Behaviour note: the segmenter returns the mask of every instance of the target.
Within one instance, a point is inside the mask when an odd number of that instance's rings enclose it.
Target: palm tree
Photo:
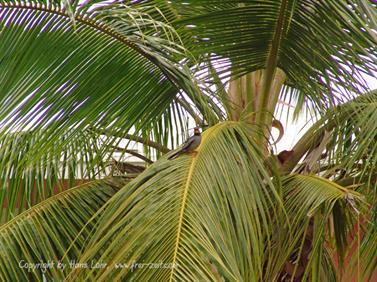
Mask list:
[[[367,87],[364,77],[375,75],[377,62],[376,6],[365,0],[276,0],[106,1],[18,1],[0,0],[0,138],[1,204],[0,249],[0,277],[6,281],[52,280],[131,281],[337,281],[345,268],[360,281],[370,279],[377,266],[376,190],[377,136],[376,93]],[[292,148],[276,152],[270,133],[275,126],[282,135],[285,131],[278,117],[286,114],[281,104],[294,104],[294,118],[308,118],[314,123]],[[145,161],[148,168],[136,168],[120,177],[110,175],[106,167],[119,148]],[[192,122],[203,128],[202,142],[197,151],[168,161],[170,148],[176,148],[185,138]],[[144,156],[129,149],[133,142],[143,143]],[[73,187],[79,179],[85,179],[81,185]]]

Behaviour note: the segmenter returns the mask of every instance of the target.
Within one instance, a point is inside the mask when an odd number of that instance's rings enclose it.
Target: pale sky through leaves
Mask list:
[[[290,150],[299,139],[306,131],[310,126],[313,123],[304,119],[303,117],[293,124],[292,119],[293,110],[292,110],[288,119],[288,124],[285,118],[281,121],[283,125],[285,130],[285,134],[281,140],[276,146],[278,152],[285,150]],[[369,87],[372,90],[377,89],[377,77],[365,77]],[[284,106],[285,110],[288,106]]]

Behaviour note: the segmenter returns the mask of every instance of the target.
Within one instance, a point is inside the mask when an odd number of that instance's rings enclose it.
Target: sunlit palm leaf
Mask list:
[[[283,179],[281,191],[277,182],[273,184],[263,166],[263,157],[252,141],[258,133],[252,126],[241,123],[227,122],[208,129],[203,135],[203,141],[197,152],[170,161],[164,158],[157,162],[131,183],[127,185],[109,201],[101,215],[92,221],[97,223],[94,234],[85,242],[80,236],[71,249],[82,247],[84,251],[80,257],[80,263],[104,262],[108,267],[71,269],[69,279],[95,279],[99,281],[118,278],[129,279],[195,280],[204,278],[211,280],[225,279],[255,281],[259,279],[270,280],[277,277],[292,253],[300,254],[309,222],[314,218],[313,244],[306,273],[316,282],[315,277],[331,277],[335,276],[331,261],[325,250],[326,227],[337,203],[345,203],[352,212],[351,198],[358,202],[359,194],[319,177],[314,176],[292,175]],[[83,235],[93,231],[93,225],[83,229]],[[347,225],[347,220],[338,219],[339,223]],[[39,241],[42,247],[47,244],[44,239]],[[350,228],[341,228],[338,232],[346,232]],[[13,259],[23,257],[22,252]],[[69,253],[67,259],[73,256]]]
[[[336,275],[332,262],[325,249],[325,241],[329,239],[326,227],[337,203],[348,205],[348,199],[352,196],[356,201],[360,198],[358,194],[322,178],[311,176],[292,175],[283,180],[283,197],[289,223],[283,213],[283,209],[273,205],[273,201],[279,202],[279,197],[263,172],[257,152],[246,136],[255,136],[255,132],[247,130],[248,126],[235,123],[225,123],[211,128],[204,133],[203,142],[197,153],[190,156],[183,156],[174,161],[161,160],[125,188],[111,200],[99,223],[99,229],[86,247],[81,262],[91,261],[108,262],[107,268],[99,269],[82,269],[73,271],[70,275],[71,279],[78,276],[98,280],[115,279],[145,279],[158,277],[163,280],[171,278],[179,280],[189,280],[204,279],[215,280],[221,277],[232,280],[266,279],[278,276],[285,263],[293,253],[301,254],[302,246],[310,220],[314,218],[313,250],[309,257],[309,265],[304,267],[305,274],[314,277],[332,277]],[[343,216],[335,220],[343,228],[338,228],[338,237],[346,237],[351,223]],[[159,262],[172,263],[175,268],[155,269],[150,264]],[[337,247],[344,248],[344,241],[338,241]]]
[[[214,280],[224,277],[225,279],[255,281],[260,279],[266,275],[263,271],[264,264],[274,256],[270,241],[272,222],[277,226],[283,223],[282,207],[279,203],[279,188],[272,185],[264,168],[260,152],[253,143],[256,133],[252,126],[240,123],[223,123],[204,131],[202,143],[197,153],[182,156],[172,161],[162,159],[128,185],[110,202],[100,220],[98,229],[87,246],[81,261],[97,260],[107,262],[109,267],[105,269],[78,269],[72,272],[70,279],[76,279],[77,275],[99,281],[118,278],[141,280],[157,279],[164,280]],[[172,263],[174,267],[154,269],[146,267],[139,269],[131,268],[132,262],[147,263]],[[272,267],[276,272],[279,265]],[[117,263],[124,263],[120,267]]]

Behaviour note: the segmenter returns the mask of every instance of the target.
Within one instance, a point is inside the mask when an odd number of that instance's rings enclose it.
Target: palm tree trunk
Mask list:
[[[235,121],[244,120],[252,124],[255,124],[263,128],[264,136],[260,141],[263,148],[266,148],[265,153],[268,154],[267,147],[267,143],[270,135],[270,131],[273,124],[274,118],[273,116],[280,92],[286,79],[286,74],[281,69],[276,68],[267,93],[263,93],[267,86],[263,84],[271,80],[266,80],[265,77],[267,75],[265,70],[258,70],[240,77],[232,79],[230,82],[228,93],[230,110],[229,108],[230,119]],[[266,115],[260,115],[258,114],[265,111]],[[260,119],[264,116],[264,120]],[[261,104],[263,100],[265,103]]]

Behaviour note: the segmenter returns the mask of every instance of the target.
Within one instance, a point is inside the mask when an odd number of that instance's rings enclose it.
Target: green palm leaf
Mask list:
[[[105,174],[105,164],[99,160],[105,160],[105,154],[99,150],[95,151],[97,140],[97,136],[90,134],[79,134],[75,140],[70,140],[67,144],[67,138],[63,137],[55,141],[52,145],[52,149],[36,153],[32,150],[39,139],[44,138],[43,132],[15,132],[0,136],[0,176],[2,189],[0,191],[0,204],[1,208],[0,213],[1,223],[5,222],[23,211],[57,193],[62,190],[74,186],[76,179],[91,179]]]
[[[95,13],[75,14],[75,26],[71,25],[70,17],[61,5],[32,2],[27,5],[10,1],[1,1],[0,5],[1,9],[0,58],[0,97],[1,109],[0,118],[2,125],[10,130],[31,129],[42,129],[47,133],[37,146],[47,148],[54,138],[62,135],[67,128],[71,128],[71,134],[89,127],[110,128],[115,131],[127,132],[134,126],[142,127],[158,121],[171,106],[179,91],[184,90],[206,117],[211,112],[203,102],[199,92],[186,68],[178,65],[175,58],[181,58],[185,50],[171,40],[158,37],[159,32],[177,37],[172,28],[163,23],[148,18],[143,21],[130,17],[135,13],[142,13],[138,10],[124,11],[119,18],[115,16],[110,19],[102,14]],[[155,34],[149,35],[150,28],[154,30]]]
[[[38,235],[39,241],[34,243],[33,251],[24,248],[7,262],[17,268],[15,261],[24,258],[35,261],[51,257],[51,253],[46,248],[60,249],[53,258],[78,258],[77,263],[88,264],[99,262],[106,266],[98,268],[72,268],[65,273],[52,272],[52,277],[68,275],[68,279],[95,279],[99,281],[112,279],[207,280],[223,279],[238,281],[270,280],[279,275],[288,259],[303,253],[303,246],[311,223],[314,227],[311,250],[305,270],[306,277],[310,276],[313,281],[318,281],[319,277],[336,277],[331,261],[324,247],[327,236],[326,226],[330,218],[334,217],[337,204],[347,204],[361,199],[359,194],[317,176],[291,175],[283,179],[281,189],[276,175],[272,183],[265,168],[263,156],[253,141],[259,133],[254,127],[245,123],[226,122],[208,129],[203,135],[203,141],[197,152],[182,156],[172,161],[162,158],[108,201],[97,215],[88,214],[74,230],[77,235],[80,228],[85,227],[76,239],[72,233],[66,242],[66,236],[54,229],[66,214],[59,209],[60,204],[55,205],[60,215],[49,225],[40,225],[39,234],[30,235],[25,242],[29,242]],[[341,214],[336,220],[338,227],[338,238],[344,238],[350,228],[350,222]],[[24,218],[20,215],[2,227],[13,229],[19,226],[16,222],[23,222]],[[74,192],[77,188],[56,196],[29,211],[38,210],[39,206]],[[12,237],[7,243],[18,244],[20,237]],[[70,218],[83,211],[79,208],[70,212]],[[67,204],[82,207],[74,201],[68,200]],[[335,238],[342,249],[344,241]],[[87,197],[80,197],[76,200],[87,202]],[[35,254],[37,249],[48,255]],[[59,238],[65,242],[62,248],[60,243]],[[350,210],[358,205],[351,203]]]
[[[89,235],[87,231],[94,226],[95,221],[89,221],[94,214],[98,211],[117,190],[122,182],[115,181],[102,181],[90,182],[56,195],[26,211],[0,227],[0,245],[1,249],[0,260],[0,274],[3,279],[10,281],[22,281],[50,279],[54,280],[63,278],[70,269],[69,263],[75,261],[80,253],[80,249]],[[39,263],[46,263],[45,267],[31,268]],[[58,261],[66,266],[64,270],[58,267]],[[85,225],[90,228],[86,231],[81,231]]]
[[[78,176],[84,178],[98,176],[114,148],[131,131],[144,139],[152,139],[164,146],[176,145],[177,141],[169,143],[169,138],[187,129],[187,112],[176,101],[177,93],[184,89],[188,98],[201,108],[205,107],[196,88],[192,83],[190,74],[176,64],[175,58],[181,58],[185,50],[173,42],[179,37],[172,28],[147,16],[143,10],[123,9],[112,18],[107,16],[108,12],[88,11],[77,13],[83,7],[77,2],[63,4],[59,1],[47,3],[36,1],[27,4],[11,1],[0,1],[1,14],[0,21],[0,121],[2,129],[0,133],[1,153],[0,169],[2,173],[0,199],[1,213],[0,217],[3,222],[53,194],[55,186],[61,186],[62,179],[67,178],[71,185]],[[165,38],[159,37],[156,33],[164,33]],[[107,136],[100,135],[104,130],[108,132]],[[151,152],[159,158],[161,153]],[[147,153],[151,151],[149,147],[145,146]],[[14,131],[28,131],[19,134]]]
[[[252,126],[246,124],[226,122],[209,129],[203,134],[203,141],[197,152],[187,156],[182,156],[171,162],[164,158],[155,164],[131,183],[122,189],[106,208],[99,222],[98,229],[87,246],[81,261],[102,261],[108,263],[108,267],[103,269],[78,269],[73,271],[70,278],[75,280],[77,276],[87,279],[105,280],[112,279],[126,279],[191,280],[217,280],[220,276],[233,281],[248,280],[259,280],[264,276],[263,269],[264,263],[274,256],[269,239],[272,230],[271,221],[279,226],[279,220],[273,221],[272,216],[283,217],[282,207],[279,203],[279,188],[271,183],[265,170],[259,149],[252,143],[256,133]],[[146,263],[169,263],[172,267],[156,269],[145,267],[141,269],[132,269],[133,262]],[[118,265],[129,265],[124,268]]]
[[[347,238],[353,227],[358,214],[355,211],[355,207],[360,205],[363,200],[361,195],[349,189],[347,189],[324,178],[312,175],[292,175],[282,179],[284,203],[288,216],[291,220],[291,228],[287,234],[292,237],[293,241],[297,240],[297,244],[289,259],[294,267],[299,278],[304,280],[311,276],[311,281],[321,281],[325,280],[330,281],[330,277],[336,277],[336,273],[332,264],[332,259],[327,258],[328,254],[326,248],[330,247],[329,242],[334,241],[336,248],[341,259],[343,258],[347,247]],[[336,231],[332,234],[328,229]],[[287,241],[289,241],[289,237],[285,236]],[[300,263],[304,261],[304,265]]]
[[[198,280],[269,281],[290,278],[298,280],[333,281],[336,277],[330,250],[336,249],[341,258],[347,250],[347,237],[361,216],[368,222],[365,238],[359,238],[365,261],[361,267],[366,275],[375,269],[374,248],[368,249],[376,239],[373,219],[377,162],[375,92],[351,100],[366,88],[363,74],[373,75],[376,70],[375,6],[364,0],[321,1],[301,0],[262,1],[258,0],[227,1],[213,0],[173,1],[32,1],[26,2],[0,0],[0,171],[1,183],[0,206],[9,205],[1,211],[1,220],[8,222],[0,227],[2,274],[8,280],[44,279],[93,280]],[[72,184],[81,165],[83,177],[97,177],[112,154],[125,139],[144,142],[146,156],[155,155],[159,160],[110,199],[117,184],[99,182],[91,185],[102,190],[81,187],[52,197],[54,188],[66,174]],[[297,102],[296,115],[305,106],[320,116],[319,120],[294,147],[290,159],[274,167],[276,157],[268,156],[267,137],[279,91],[284,82],[285,86],[280,99]],[[169,161],[161,155],[179,143],[175,137],[190,127],[189,118],[207,129],[198,152]],[[19,260],[31,261],[58,260],[64,256],[65,263],[73,257],[82,263],[105,262],[107,267],[78,269],[52,270],[43,276],[40,272],[27,273],[18,267]],[[235,101],[240,104],[240,122],[218,122],[228,119]],[[244,75],[232,94],[241,99],[231,100],[225,82]],[[364,193],[373,210],[368,212],[359,193]],[[291,174],[295,167],[297,172],[311,175]],[[276,73],[282,74],[274,85]],[[13,217],[31,206],[24,214]]]
[[[208,54],[226,77],[230,69],[233,75],[246,73],[262,69],[267,70],[266,80],[270,79],[275,67],[282,69],[287,75],[287,84],[299,90],[297,98],[322,109],[349,99],[367,86],[363,78],[364,73],[372,76],[375,71],[375,54],[376,37],[370,29],[370,24],[376,16],[376,11],[371,6],[370,1],[340,1],[336,0],[326,1],[296,0],[267,1],[253,0],[225,2],[220,0],[197,0],[185,5],[180,1],[176,1],[172,4],[181,16],[176,23],[180,29],[181,37],[186,39],[185,46],[195,54],[201,56]]]

